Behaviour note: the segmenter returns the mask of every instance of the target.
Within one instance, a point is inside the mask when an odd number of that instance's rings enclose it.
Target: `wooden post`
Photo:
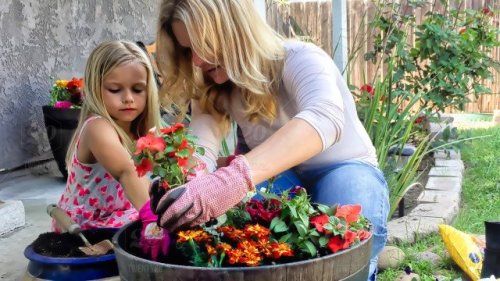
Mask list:
[[[342,73],[346,77],[345,71],[347,66],[347,44],[348,46],[347,37],[347,26],[346,7],[347,5],[346,0],[332,0],[332,48],[333,48],[332,52],[334,60],[337,66]]]

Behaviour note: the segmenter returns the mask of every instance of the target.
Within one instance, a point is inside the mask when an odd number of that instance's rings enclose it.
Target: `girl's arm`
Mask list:
[[[125,195],[135,208],[138,210],[144,205],[149,198],[148,192],[149,182],[146,177],[138,177],[135,167],[128,151],[124,148],[116,131],[106,120],[99,118],[89,123],[82,134],[80,146],[82,148],[88,147],[88,149],[98,162],[115,178],[119,181],[124,189]]]

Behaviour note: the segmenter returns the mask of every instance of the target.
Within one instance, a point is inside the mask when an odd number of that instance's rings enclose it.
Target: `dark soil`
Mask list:
[[[83,253],[77,248],[84,245],[82,239],[77,235],[66,233],[62,233],[60,234],[52,232],[48,232],[40,235],[32,244],[34,252],[41,255],[51,257],[88,257]],[[95,229],[82,232],[92,245],[107,239],[111,240],[111,239],[115,232],[114,230],[106,229]],[[110,250],[105,254],[111,254],[114,250]]]

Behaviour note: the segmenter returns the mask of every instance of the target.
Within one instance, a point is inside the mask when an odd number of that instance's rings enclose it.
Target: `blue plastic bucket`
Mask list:
[[[31,244],[24,249],[24,256],[29,260],[28,269],[28,273],[32,276],[40,279],[55,280],[92,280],[118,276],[118,269],[114,253],[99,256],[77,257],[52,257],[40,255],[33,250],[33,246]],[[114,233],[118,230],[116,229],[109,229]]]

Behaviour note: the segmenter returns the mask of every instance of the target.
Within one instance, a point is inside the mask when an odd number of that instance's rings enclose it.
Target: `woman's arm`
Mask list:
[[[87,146],[94,157],[111,175],[119,181],[124,189],[125,195],[135,208],[138,210],[144,205],[149,198],[148,192],[149,182],[146,177],[138,177],[133,161],[128,152],[123,146],[116,131],[106,120],[99,118],[87,124],[86,128],[82,135],[83,144]]]
[[[321,139],[317,131],[308,123],[301,119],[293,118],[264,142],[245,155],[249,165],[251,173],[252,182],[259,183],[276,175],[307,160],[320,152],[323,146]]]

